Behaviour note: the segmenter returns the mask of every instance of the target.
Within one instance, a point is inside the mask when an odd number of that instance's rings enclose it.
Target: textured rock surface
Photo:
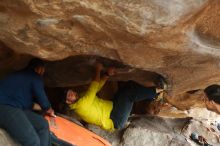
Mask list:
[[[180,145],[185,146],[189,146],[190,144],[188,143],[183,135],[181,135],[182,130],[185,126],[189,120],[190,119],[180,119],[172,119],[153,117],[140,117],[138,118],[133,120],[131,124],[126,130],[123,136],[123,140],[122,145],[127,146],[143,146],[147,145],[152,146],[162,146],[166,145],[173,146],[178,146]]]
[[[118,131],[114,133],[108,133],[93,125],[89,125],[88,128],[92,131],[100,135],[111,142],[113,146],[166,146],[195,146],[198,145],[189,138],[192,132],[196,133],[206,138],[207,142],[211,145],[216,146],[220,145],[220,140],[219,136],[220,132],[217,128],[215,124],[217,121],[203,118],[199,120],[197,119],[181,118],[164,118],[160,117],[138,116],[140,117],[133,118],[131,122],[127,128],[122,131]]]
[[[161,74],[168,78],[172,86],[171,91],[174,95],[180,94],[190,90],[201,89],[210,84],[215,83],[219,83],[220,79],[219,60],[219,38],[218,23],[220,19],[218,14],[220,7],[220,2],[217,0],[172,0],[168,1],[158,0],[151,0],[131,1],[127,0],[119,1],[105,1],[99,0],[93,1],[83,0],[51,0],[47,1],[43,0],[36,1],[30,0],[2,0],[0,3],[0,39],[3,44],[17,53],[15,55],[1,46],[1,62],[4,66],[8,62],[8,58],[13,59],[15,63],[19,63],[23,58],[24,62],[28,59],[20,54],[27,54],[43,58],[47,60],[59,60],[70,56],[83,55],[95,55],[116,60],[132,67]]]
[[[135,80],[139,82],[144,81],[155,81],[158,75],[154,73],[148,71],[144,71],[139,69],[135,69],[128,66],[124,65],[120,62],[105,58],[96,56],[74,56],[76,57],[71,57],[63,60],[61,61],[48,62],[47,65],[47,72],[45,75],[45,81],[48,86],[53,87],[64,87],[80,85],[84,85],[90,83],[95,74],[94,65],[96,61],[101,62],[106,66],[115,66],[120,73],[110,78],[110,81],[116,81],[121,80],[119,81],[131,80]]]
[[[114,133],[110,133],[106,132],[95,126],[91,125],[88,126],[89,129],[98,134],[109,140],[112,144],[114,146],[147,146],[145,145],[152,146],[162,146],[166,145],[173,146],[178,146],[180,145],[187,146],[191,145],[185,140],[185,138],[181,133],[182,129],[186,126],[189,121],[189,119],[185,118],[176,119],[162,118],[145,116],[141,116],[133,119],[127,128],[121,131],[117,131]]]
[[[219,146],[220,144],[220,136],[219,138],[220,131],[216,128],[218,127],[211,124],[215,123],[214,121],[206,120],[199,121],[197,120],[192,120],[189,125],[188,125],[186,129],[184,129],[182,134],[186,137],[189,138],[189,136],[190,136],[192,132],[196,133],[201,136],[202,136],[206,139],[208,143],[214,146]],[[187,141],[189,141],[191,145],[195,145],[196,143],[190,140]]]

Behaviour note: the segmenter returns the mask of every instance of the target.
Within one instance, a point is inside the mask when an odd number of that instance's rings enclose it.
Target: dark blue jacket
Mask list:
[[[26,69],[26,70],[19,71],[11,74],[4,79],[0,81],[0,104],[13,106],[14,107],[22,109],[32,109],[33,105],[33,104],[36,100],[40,105],[43,110],[45,110],[49,109],[51,105],[50,104],[44,90],[44,87],[42,77],[33,71],[31,70]]]

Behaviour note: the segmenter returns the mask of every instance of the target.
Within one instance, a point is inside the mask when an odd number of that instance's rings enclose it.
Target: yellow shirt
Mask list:
[[[112,110],[113,106],[113,102],[108,100],[104,100],[97,97],[96,94],[102,87],[105,83],[105,81],[99,81],[101,82],[94,81],[90,84],[89,88],[81,98],[75,103],[70,105],[70,108],[74,110],[83,120],[89,123],[97,125],[104,129],[109,131],[113,131],[114,130],[114,126],[113,122],[110,118],[110,114]]]

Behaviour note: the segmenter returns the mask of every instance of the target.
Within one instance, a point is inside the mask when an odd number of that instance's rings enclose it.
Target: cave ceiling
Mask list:
[[[79,58],[83,56],[84,60],[88,56],[98,56],[95,58],[105,58],[102,60],[109,60],[125,66],[150,73],[153,72],[162,75],[168,79],[170,87],[170,92],[175,95],[191,90],[202,89],[211,84],[220,83],[220,71],[219,67],[220,59],[220,31],[219,27],[220,17],[220,1],[218,0],[142,0],[137,1],[129,0],[69,0],[0,0],[0,71],[4,72],[4,70],[20,68],[25,65],[32,56],[38,57],[48,61],[56,61],[48,64],[50,71],[59,72],[59,61],[63,62],[62,67],[64,71],[68,71],[71,65],[80,64],[79,59],[74,63],[74,57]],[[71,78],[71,74],[67,73],[68,76],[62,81],[59,74],[59,82],[51,82],[56,80],[56,74],[47,80],[48,85],[64,86],[68,78]],[[90,66],[93,59],[88,59]],[[50,70],[55,67],[58,70]],[[81,84],[80,80],[77,84]],[[79,75],[82,72],[78,71]]]

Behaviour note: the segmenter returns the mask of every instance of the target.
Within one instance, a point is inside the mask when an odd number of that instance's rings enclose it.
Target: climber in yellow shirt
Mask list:
[[[109,77],[109,75],[113,75],[114,73],[114,68],[109,68],[108,71],[108,75],[103,75],[105,76],[100,77],[100,72],[101,72],[103,68],[102,64],[98,64],[96,67],[96,74],[95,78],[91,83],[88,90],[79,97],[79,95],[75,92],[71,90],[68,90],[67,95],[66,103],[70,105],[68,106],[76,112],[83,120],[89,123],[97,125],[105,129],[110,131],[114,130],[114,127],[113,122],[110,118],[110,114],[112,110],[113,106],[113,102],[109,100],[104,100],[100,98],[98,98],[96,94],[98,93],[103,86]]]
[[[123,128],[129,116],[133,106],[134,102],[143,100],[147,99],[148,100],[153,101],[156,96],[157,98],[157,91],[162,91],[155,88],[157,87],[146,87],[137,83],[133,81],[129,81],[125,87],[118,90],[114,97],[113,101],[101,99],[96,95],[103,86],[110,76],[115,74],[115,68],[108,68],[107,73],[100,78],[100,74],[103,68],[102,64],[98,64],[96,67],[96,74],[95,78],[91,83],[87,91],[81,95],[78,95],[74,90],[68,90],[66,97],[66,102],[72,110],[74,110],[76,114],[78,114],[82,120],[88,123],[97,125],[104,129],[109,131],[113,131],[114,129],[118,129]],[[164,80],[160,80],[159,84],[160,88],[164,88],[166,84]]]

